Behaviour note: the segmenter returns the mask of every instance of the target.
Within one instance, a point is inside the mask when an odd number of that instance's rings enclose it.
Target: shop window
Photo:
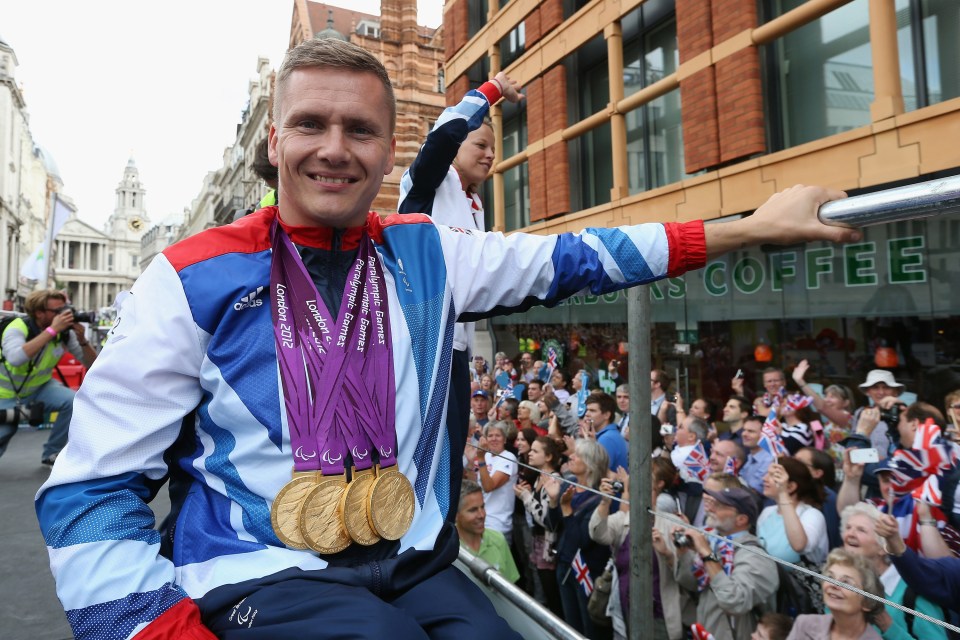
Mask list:
[[[943,64],[943,61],[955,61],[960,59],[960,4],[953,0],[896,0],[899,52],[902,90],[906,110],[910,111],[960,96],[960,69],[953,63]]]

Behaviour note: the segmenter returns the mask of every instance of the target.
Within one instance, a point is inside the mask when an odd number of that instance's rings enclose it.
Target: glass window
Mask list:
[[[468,0],[468,38],[472,38],[481,28],[487,24],[488,19],[489,5],[488,0]]]
[[[521,55],[525,49],[525,22],[521,21],[517,27],[510,31],[508,35],[501,40],[499,44],[501,57],[501,68],[507,67]]]
[[[960,96],[960,67],[957,63],[960,58],[960,4],[954,0],[925,0],[921,3],[922,13],[922,35],[923,41],[925,85],[928,92],[928,103],[933,104]]]
[[[779,39],[772,45],[776,72],[775,82],[779,83],[780,122],[779,141],[784,149],[869,124],[870,120],[870,105],[874,98],[872,56],[869,40],[868,0],[855,0]],[[774,15],[781,15],[803,4],[805,0],[773,0]]]
[[[530,225],[530,210],[528,182],[528,163],[523,163],[504,173],[505,219],[505,231],[511,231]],[[508,158],[516,154],[527,146],[526,104],[522,101],[518,104],[503,102],[503,158]],[[488,228],[492,227],[492,220],[488,220]]]

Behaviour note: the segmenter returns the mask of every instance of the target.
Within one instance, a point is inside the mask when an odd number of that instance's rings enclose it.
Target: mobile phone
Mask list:
[[[738,369],[735,375],[735,378],[743,378],[744,376],[742,370],[743,369]]]
[[[856,464],[877,463],[879,460],[878,450],[875,448],[860,448],[850,450],[850,459],[851,463]]]

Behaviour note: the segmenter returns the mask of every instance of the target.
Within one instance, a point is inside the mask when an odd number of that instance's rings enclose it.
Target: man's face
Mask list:
[[[734,455],[735,448],[734,442],[723,440],[719,440],[714,443],[709,459],[709,465],[712,473],[723,473],[727,458]]]
[[[615,397],[618,409],[625,414],[629,412],[630,406],[630,397],[628,391],[617,391]]]
[[[678,446],[686,446],[695,444],[698,440],[697,436],[688,428],[692,417],[688,416],[680,424],[676,432],[676,442]]]
[[[744,447],[748,450],[752,450],[758,447],[761,435],[761,422],[752,419],[744,422],[741,432],[741,439]]]
[[[480,395],[471,397],[471,409],[473,413],[478,419],[485,418],[489,410],[490,404],[489,400],[486,398]]]
[[[771,394],[778,394],[785,384],[784,376],[782,372],[776,371],[774,372],[768,372],[763,374],[763,385],[766,391]]]
[[[601,412],[600,405],[593,403],[587,403],[584,418],[593,425],[594,429],[598,430],[605,426],[609,422],[610,414]]]
[[[477,536],[481,536],[484,531],[484,524],[486,515],[482,492],[478,491],[467,495],[461,503],[456,519],[456,526],[458,530]]]
[[[565,384],[564,379],[562,375],[559,371],[555,371],[550,378],[550,382],[554,389],[560,389],[564,388]]]
[[[652,372],[651,377],[651,394],[653,398],[657,398],[664,393],[663,392],[660,381],[658,379],[656,374]]]
[[[710,496],[705,494],[703,498],[706,525],[714,527],[721,534],[725,535],[737,531],[737,521],[738,511],[734,507],[723,504],[714,499]]]
[[[511,359],[503,359],[501,365],[502,370],[509,373],[513,370],[513,365]]]
[[[481,372],[484,370],[485,362],[482,357],[474,357],[474,366],[476,371]]]
[[[528,399],[536,404],[542,396],[542,387],[540,384],[532,382],[528,384],[527,391]]]
[[[919,419],[908,420],[906,416],[906,411],[901,411],[897,427],[900,437],[901,447],[908,448],[912,448],[916,432],[919,426]]]
[[[35,318],[34,318],[39,328],[42,330],[50,326],[57,315],[61,313],[66,304],[66,299],[52,297],[47,300],[45,308],[38,310]]]
[[[327,226],[342,228],[362,225],[385,176],[393,170],[395,142],[385,88],[374,73],[330,68],[297,68],[287,79],[286,85],[276,97],[280,104],[278,121],[271,128],[269,138],[269,158],[278,167],[281,216],[285,223],[296,226]]]
[[[880,401],[883,398],[897,395],[896,391],[885,383],[883,382],[878,382],[865,390],[866,395],[872,399],[876,403]]]
[[[525,370],[529,370],[533,365],[533,358],[531,354],[525,352],[520,359],[522,368]]]
[[[736,423],[741,421],[744,416],[744,412],[742,411],[740,403],[734,399],[730,399],[725,405],[723,409],[723,421],[729,423]]]

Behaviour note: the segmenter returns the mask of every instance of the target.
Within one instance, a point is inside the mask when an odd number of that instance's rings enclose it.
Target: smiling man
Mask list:
[[[424,215],[382,216],[368,211],[385,175],[393,170],[395,106],[388,74],[376,57],[349,42],[310,39],[292,49],[278,72],[269,158],[279,167],[279,203],[166,248],[140,276],[77,400],[68,443],[36,501],[59,595],[76,638],[217,638],[456,637],[460,640],[516,637],[472,583],[452,565],[459,548],[455,526],[466,434],[445,418],[455,323],[521,311],[535,304],[552,305],[581,291],[606,293],[703,267],[707,260],[751,244],[858,240],[858,231],[823,226],[816,218],[817,206],[843,193],[798,185],[775,195],[749,217],[705,227],[702,221],[642,225],[545,236],[490,234],[441,226]],[[170,475],[171,526],[160,536],[148,505]],[[239,299],[263,298],[260,306],[235,307]]]

